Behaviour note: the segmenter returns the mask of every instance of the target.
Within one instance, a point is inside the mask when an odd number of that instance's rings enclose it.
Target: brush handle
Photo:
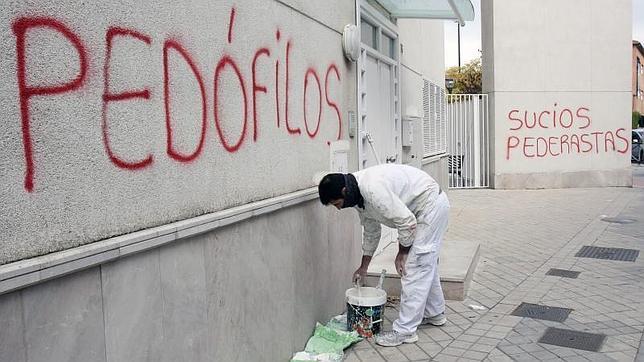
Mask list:
[[[382,269],[379,279],[379,281],[377,287],[378,289],[382,289],[383,284],[385,279],[386,271],[386,269]]]

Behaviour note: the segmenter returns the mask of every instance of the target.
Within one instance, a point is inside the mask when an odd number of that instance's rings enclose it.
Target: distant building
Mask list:
[[[644,47],[639,41],[633,40],[632,53],[632,89],[633,93],[632,108],[633,112],[638,112],[641,114],[639,123],[641,127],[644,123]]]

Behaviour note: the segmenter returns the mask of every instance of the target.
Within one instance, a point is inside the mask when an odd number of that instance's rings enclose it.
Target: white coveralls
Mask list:
[[[364,199],[364,210],[356,206],[363,228],[363,255],[373,256],[380,240],[381,224],[398,230],[398,243],[405,247],[411,246],[405,266],[406,273],[401,278],[402,291],[399,317],[393,324],[393,329],[402,334],[414,333],[424,317],[432,317],[445,312],[445,304],[438,271],[438,260],[442,239],[447,227],[449,204],[447,197],[433,178],[419,169],[405,165],[387,164],[370,167],[354,173],[361,194]]]

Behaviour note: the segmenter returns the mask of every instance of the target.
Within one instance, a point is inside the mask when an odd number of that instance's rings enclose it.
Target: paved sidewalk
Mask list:
[[[449,194],[452,205],[447,241],[477,238],[481,243],[481,257],[467,299],[462,302],[448,301],[448,323],[442,327],[420,328],[418,343],[391,348],[378,347],[371,341],[363,341],[346,351],[346,361],[448,361],[475,360],[504,361],[519,360],[615,361],[634,361],[640,349],[639,360],[644,360],[644,343],[641,338],[644,327],[644,188],[595,188],[577,189],[520,191],[486,190],[453,190]],[[607,336],[599,352],[595,352],[537,343],[548,327],[603,334]],[[563,323],[509,315],[522,302],[573,309]],[[581,258],[573,256],[585,245],[642,250],[635,262]],[[545,275],[550,268],[567,269],[581,272],[576,279]],[[397,316],[397,304],[386,308],[385,329],[391,329],[391,323]],[[602,221],[603,217],[631,218],[634,222],[624,224]],[[633,169],[643,175],[644,167]]]

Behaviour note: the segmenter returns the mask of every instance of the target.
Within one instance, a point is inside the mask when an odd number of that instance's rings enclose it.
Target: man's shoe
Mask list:
[[[387,347],[392,347],[400,345],[404,343],[414,343],[418,341],[418,337],[416,333],[408,334],[401,334],[396,331],[388,331],[378,334],[375,338],[375,342],[379,345]]]
[[[429,324],[435,326],[443,326],[447,321],[447,320],[444,313],[431,317],[426,317],[422,319],[421,325],[425,325]]]

